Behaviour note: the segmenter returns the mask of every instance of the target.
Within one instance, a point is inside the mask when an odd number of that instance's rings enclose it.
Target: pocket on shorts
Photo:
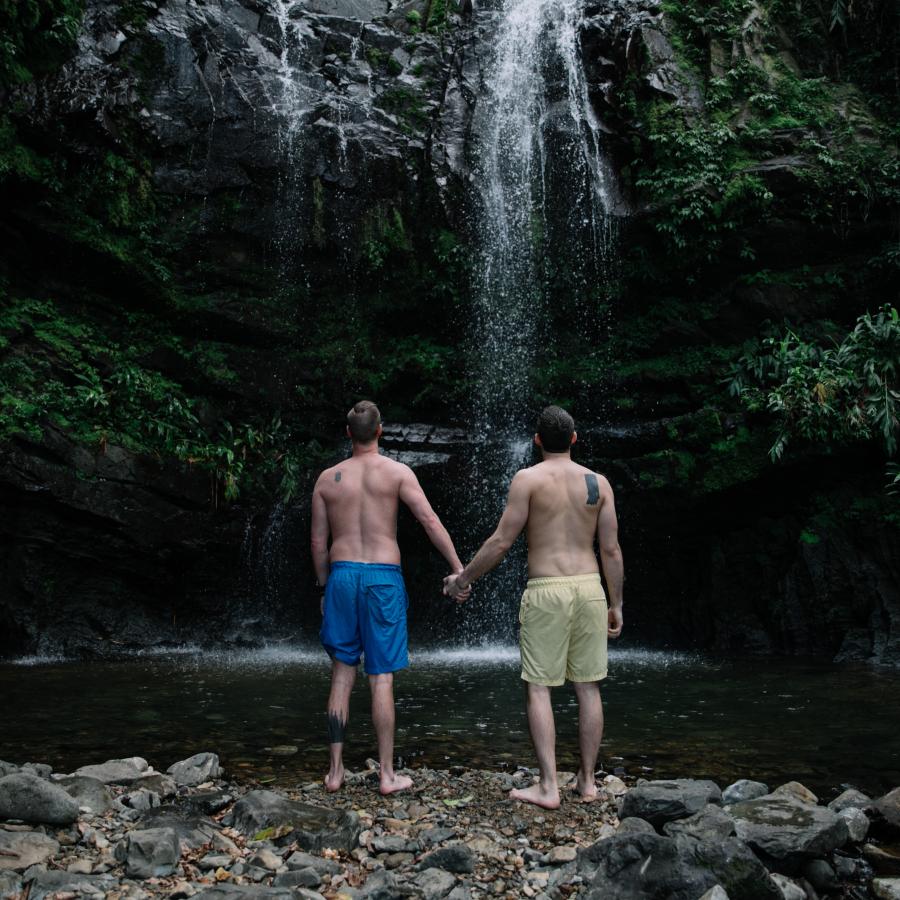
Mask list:
[[[520,626],[525,624],[526,613],[528,606],[528,594],[527,590],[523,595],[520,603],[518,619]]]
[[[367,597],[370,614],[376,621],[383,625],[395,625],[404,619],[406,614],[407,602],[405,590],[396,584],[371,584],[366,587]]]
[[[606,632],[608,626],[607,605],[605,596],[584,599],[580,604],[578,620],[579,625],[585,632]]]

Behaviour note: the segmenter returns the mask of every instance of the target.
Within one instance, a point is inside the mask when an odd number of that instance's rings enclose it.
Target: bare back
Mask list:
[[[343,561],[400,564],[400,551],[396,536],[398,505],[405,480],[412,474],[408,467],[373,452],[355,455],[322,473],[315,489],[314,504],[317,496],[324,502],[328,526],[332,540],[329,556],[330,562]]]

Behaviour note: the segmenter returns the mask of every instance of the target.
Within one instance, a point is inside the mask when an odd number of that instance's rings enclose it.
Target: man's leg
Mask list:
[[[526,699],[529,727],[538,760],[540,775],[539,783],[527,789],[512,790],[509,795],[511,799],[529,802],[548,809],[555,809],[560,805],[555,756],[555,727],[549,687],[526,682]]]
[[[395,719],[395,711],[393,693],[393,673],[369,675],[372,698],[372,715],[377,738],[380,767],[380,790],[382,794],[396,793],[412,786],[412,779],[406,776],[398,775],[394,772],[393,763]]]
[[[327,708],[327,717],[328,739],[330,747],[330,767],[325,779],[325,786],[328,791],[337,791],[342,785],[344,778],[344,770],[342,754],[346,728],[349,718],[349,701],[356,675],[356,666],[351,666],[334,659],[332,665],[332,683]]]
[[[579,740],[581,763],[577,776],[576,789],[585,801],[591,801],[597,798],[597,790],[594,776],[597,758],[602,738],[603,724],[603,711],[598,682],[573,682],[579,706]]]

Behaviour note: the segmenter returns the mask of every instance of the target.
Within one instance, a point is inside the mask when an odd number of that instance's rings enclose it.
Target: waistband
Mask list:
[[[331,570],[338,569],[359,569],[369,571],[383,571],[402,572],[400,564],[372,563],[342,560],[333,562],[330,565]]]
[[[528,588],[547,586],[560,586],[586,584],[595,582],[600,583],[601,581],[599,573],[591,573],[576,575],[539,577],[529,579],[527,583]]]

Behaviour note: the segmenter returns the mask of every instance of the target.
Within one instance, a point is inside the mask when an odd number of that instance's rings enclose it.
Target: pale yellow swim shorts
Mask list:
[[[566,681],[589,682],[605,678],[607,674],[607,604],[599,573],[573,576],[530,578],[521,601],[519,617],[522,670],[521,678],[527,682],[549,686],[560,686]]]

